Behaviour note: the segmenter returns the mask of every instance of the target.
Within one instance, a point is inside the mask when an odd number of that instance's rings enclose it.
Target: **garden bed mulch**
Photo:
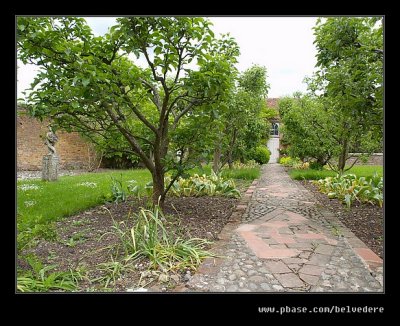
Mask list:
[[[308,181],[300,181],[303,185],[306,188],[312,192],[320,203],[334,212],[341,222],[345,225],[373,251],[380,257],[383,259],[383,245],[384,241],[383,239],[384,235],[383,228],[383,208],[366,203],[361,204],[357,202],[353,203],[350,210],[340,201],[337,199],[329,199],[326,194],[319,192],[317,186]]]
[[[33,254],[40,258],[44,265],[57,265],[57,270],[66,271],[70,268],[81,270],[81,273],[91,280],[104,276],[106,272],[101,270],[99,264],[113,261],[113,259],[122,260],[125,255],[121,247],[117,253],[119,238],[111,233],[113,222],[120,223],[124,221],[129,226],[134,225],[136,217],[131,217],[142,207],[146,207],[146,200],[131,199],[126,202],[117,204],[111,203],[99,206],[85,211],[79,214],[65,218],[56,223],[57,240],[53,241],[41,240],[35,247],[23,251],[18,257],[23,257],[28,254]],[[219,197],[181,197],[179,198],[167,198],[164,212],[166,217],[165,228],[174,234],[187,239],[196,237],[215,241],[217,236],[228,221],[238,199]],[[115,284],[110,284],[106,290],[103,284],[86,280],[80,282],[77,291],[117,291],[124,292],[128,289],[136,289],[142,287],[153,289],[153,291],[169,291],[177,285],[183,285],[190,277],[190,271],[184,271],[171,277],[168,282],[159,282],[159,274],[153,273],[141,278],[142,273],[148,269],[149,262],[145,257],[134,262],[134,267],[122,273],[122,277],[117,277]],[[24,260],[19,258],[17,264],[18,268],[26,269],[30,267]]]

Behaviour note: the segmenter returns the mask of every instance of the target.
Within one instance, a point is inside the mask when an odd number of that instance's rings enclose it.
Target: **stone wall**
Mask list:
[[[361,160],[357,160],[359,161],[354,165],[383,165],[383,153],[375,153],[371,155],[366,163],[362,163]],[[354,161],[356,159],[355,157],[351,157],[351,158],[347,160],[346,165],[351,165]]]
[[[39,120],[23,115],[17,115],[17,170],[41,170],[43,156],[48,153],[47,147],[44,143],[44,139],[39,136],[45,136],[48,130],[47,127],[48,121],[39,122]],[[86,141],[77,133],[69,133],[61,131],[57,131],[58,141],[55,146],[60,160],[60,169],[87,169],[90,161],[91,165],[98,160],[91,144]]]

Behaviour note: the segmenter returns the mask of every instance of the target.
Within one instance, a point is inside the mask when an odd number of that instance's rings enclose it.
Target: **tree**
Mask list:
[[[344,169],[346,161],[349,157],[349,148],[357,148],[358,144],[365,143],[370,150],[380,144],[383,136],[383,48],[382,17],[361,18],[337,17],[323,20],[319,19],[314,29],[316,37],[315,42],[317,49],[317,65],[319,69],[313,79],[308,80],[310,90],[315,94],[319,94],[321,102],[329,114],[335,126],[332,131],[332,136],[341,148],[337,158],[338,163],[337,168],[341,173]]]
[[[247,158],[246,154],[257,147],[262,139],[268,135],[267,120],[267,116],[270,112],[266,107],[266,98],[269,86],[266,80],[266,68],[258,65],[254,65],[238,76],[237,81],[237,85],[232,91],[229,98],[225,103],[227,110],[223,111],[219,119],[221,127],[215,141],[213,169],[216,172],[227,163],[231,169],[233,161],[239,159],[243,161]]]
[[[321,166],[325,165],[331,159],[335,152],[336,143],[332,136],[332,127],[334,123],[331,119],[329,113],[325,111],[319,99],[299,93],[295,93],[293,97],[285,97],[279,100],[278,105],[283,126],[281,130],[286,141],[289,145],[288,153],[293,157],[298,157],[302,160],[313,158]]]
[[[216,40],[207,19],[192,17],[139,17],[117,18],[118,24],[110,28],[106,36],[94,37],[84,19],[71,17],[43,18],[18,17],[17,25],[18,57],[25,63],[34,63],[42,69],[33,83],[28,99],[31,115],[38,117],[51,117],[57,125],[68,130],[79,131],[95,142],[102,138],[109,146],[118,144],[114,151],[138,156],[151,173],[153,182],[153,202],[163,204],[168,187],[164,186],[164,176],[174,155],[168,155],[171,132],[177,129],[182,119],[196,111],[202,105],[215,102],[223,92],[229,79],[231,66],[225,61],[227,57],[235,58],[238,54],[238,46],[231,37],[220,41]],[[144,70],[138,66],[132,56],[143,59],[147,66]],[[123,139],[122,143],[111,140],[116,138]]]

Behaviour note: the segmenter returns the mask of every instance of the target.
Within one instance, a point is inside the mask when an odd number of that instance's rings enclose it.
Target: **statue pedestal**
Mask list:
[[[52,154],[48,154],[43,156],[42,173],[42,180],[47,181],[54,181],[58,179],[58,169],[59,159],[57,155]]]

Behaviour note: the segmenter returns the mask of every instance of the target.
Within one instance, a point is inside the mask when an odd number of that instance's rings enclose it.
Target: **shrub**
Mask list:
[[[322,165],[316,161],[314,161],[309,164],[309,168],[313,170],[321,170],[323,169],[323,165]]]
[[[281,157],[279,161],[279,163],[287,167],[294,167],[295,165],[300,166],[301,162],[302,163],[300,159],[298,158],[293,158],[289,156],[285,156],[287,157]]]
[[[270,151],[264,146],[259,146],[249,154],[250,158],[260,164],[266,164],[269,162],[270,156]]]
[[[283,156],[285,157],[282,157],[279,159],[279,163],[285,166],[291,166],[291,162],[292,158],[288,156]]]
[[[372,177],[368,178],[362,177],[357,178],[355,174],[350,174],[339,176],[338,174],[334,177],[330,177],[312,182],[319,187],[320,191],[327,194],[329,198],[337,198],[341,200],[350,208],[351,204],[356,200],[359,202],[367,202],[373,204],[378,204],[381,208],[383,204],[383,177],[380,177],[376,172]]]
[[[293,164],[293,168],[299,170],[304,170],[309,169],[309,162],[297,162]]]

